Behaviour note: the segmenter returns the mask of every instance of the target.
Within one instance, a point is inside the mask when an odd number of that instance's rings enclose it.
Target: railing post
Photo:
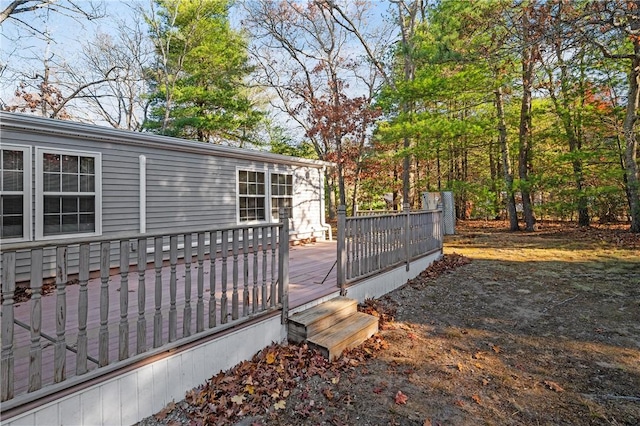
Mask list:
[[[109,335],[108,324],[109,302],[109,294],[108,290],[109,286],[110,256],[110,242],[106,241],[101,243],[100,248],[100,275],[101,279],[100,296],[100,319],[99,342],[99,366],[102,367],[109,364]]]
[[[120,312],[119,331],[118,360],[122,361],[129,357],[129,325],[128,318],[129,296],[128,291],[129,287],[128,282],[128,275],[130,263],[129,253],[130,241],[126,239],[120,241],[120,289]]]
[[[405,216],[404,221],[404,250],[406,266],[406,271],[410,270],[411,255],[410,246],[411,237],[410,232],[410,203],[403,203],[403,212]]]
[[[79,254],[79,285],[78,314],[77,358],[76,363],[76,374],[81,375],[87,372],[88,341],[87,332],[88,306],[88,282],[90,275],[90,244],[81,244]],[[35,276],[32,269],[32,287],[34,283],[34,277],[39,281],[41,286],[42,278],[42,249],[38,250],[33,250],[31,254],[35,254],[39,251],[39,258],[37,261],[39,271]],[[39,346],[40,324],[37,329],[38,345]],[[32,264],[34,259],[32,255]],[[40,305],[40,300],[37,304]]]
[[[66,296],[67,274],[67,246],[60,246],[56,248],[56,336],[56,341],[54,345],[54,382],[59,383],[65,380],[66,374],[66,329],[67,305]]]
[[[281,222],[279,245],[279,252],[278,271],[280,287],[279,288],[279,298],[282,304],[282,316],[281,323],[284,324],[288,321],[288,298],[289,276],[289,219],[287,210],[283,208],[280,208],[279,215]]]
[[[15,270],[16,256],[15,252],[2,253],[2,296],[3,300],[2,305],[2,336],[1,365],[0,371],[2,374],[1,401],[6,401],[13,398],[14,394],[14,306],[15,280]]]
[[[145,278],[147,262],[147,238],[139,238],[137,243],[138,255],[137,263],[138,275],[138,309],[137,332],[137,345],[136,349],[137,355],[146,351],[146,330],[147,330],[145,313],[146,295],[146,285]]]
[[[42,354],[41,335],[42,317],[43,251],[42,247],[31,250],[31,260],[30,287],[32,291],[31,300],[31,342],[29,356],[30,361],[29,368],[29,384],[28,393],[42,388]],[[85,304],[84,316],[79,313],[79,322],[78,347],[79,355],[83,349],[86,355],[86,306]],[[80,278],[80,285],[79,310],[81,310],[82,304],[87,299],[83,297],[83,288],[86,297],[86,280],[83,285],[82,263],[81,262]],[[77,366],[81,366],[82,357],[77,362]],[[81,328],[84,320],[85,329]],[[77,374],[83,374],[86,370],[79,372]],[[81,247],[81,261],[83,257]],[[84,365],[86,369],[86,357]]]
[[[346,260],[346,234],[345,230],[346,222],[346,208],[343,204],[338,207],[337,218],[337,287],[340,288],[340,294],[345,296],[345,286]]]

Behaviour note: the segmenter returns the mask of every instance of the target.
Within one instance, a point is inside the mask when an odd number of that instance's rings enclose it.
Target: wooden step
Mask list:
[[[297,343],[303,342],[313,335],[317,334],[357,312],[357,301],[355,300],[340,296],[318,305],[305,311],[294,314],[288,320],[288,337],[290,341]]]
[[[345,349],[350,349],[359,345],[378,331],[378,318],[361,312],[357,312],[352,314],[347,318],[317,334],[309,337],[308,341],[309,347],[314,348],[318,350],[331,361],[339,357]]]

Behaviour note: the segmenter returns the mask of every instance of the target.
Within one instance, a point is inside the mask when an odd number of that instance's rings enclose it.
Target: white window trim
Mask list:
[[[36,147],[36,166],[35,205],[35,238],[38,240],[48,240],[72,238],[77,237],[98,236],[102,235],[102,164],[100,152],[96,152],[73,150],[64,150],[52,148]],[[43,179],[43,157],[44,153],[65,155],[95,157],[95,164],[95,231],[93,232],[70,234],[63,234],[44,236],[43,227],[43,206],[44,202]]]
[[[248,167],[236,166],[235,175],[234,180],[235,178],[236,218],[237,225],[251,225],[273,223],[269,221],[270,215],[270,182],[269,180],[270,172],[267,168],[253,167]],[[256,172],[261,172],[265,174],[265,220],[241,221],[240,218],[240,205],[239,198],[240,200],[239,185],[239,171]]]
[[[23,237],[7,238],[2,239],[3,242],[14,242],[31,241],[32,237],[32,190],[32,164],[33,160],[32,153],[32,148],[29,146],[13,144],[2,143],[1,150],[18,150],[23,152],[23,199]],[[11,190],[8,194],[14,193]]]
[[[273,195],[271,191],[272,190],[271,177],[272,174],[291,176],[292,180],[292,194],[291,196],[292,204],[291,208],[292,214],[289,218],[290,223],[293,218],[294,200],[295,190],[294,192],[295,182],[295,173],[292,171],[281,171],[277,169],[270,169],[268,175],[268,181],[269,185],[268,190],[268,197],[269,215],[272,222],[276,222],[276,220],[272,214],[272,201]],[[280,196],[276,197],[284,198]]]

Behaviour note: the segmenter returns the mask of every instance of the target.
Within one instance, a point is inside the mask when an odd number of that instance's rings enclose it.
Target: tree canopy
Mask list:
[[[390,0],[378,3],[343,0],[152,0],[129,7],[129,22],[108,17],[111,3],[34,0],[9,2],[0,15],[4,38],[0,78],[2,109],[86,121],[216,143],[261,147],[266,142],[274,152],[312,157],[335,162],[336,168],[326,172],[330,211],[334,212],[337,204],[348,204],[350,209],[419,207],[423,191],[453,190],[458,217],[510,218],[510,228],[534,230],[541,219],[569,219],[585,226],[597,221],[629,220],[631,231],[640,232],[640,186],[636,121],[640,99],[640,0],[585,1],[469,2],[453,0]],[[63,16],[94,30],[95,37],[79,40],[83,54],[74,57],[64,52],[51,23]],[[38,42],[21,51],[25,33]],[[23,18],[37,13],[38,21]]]

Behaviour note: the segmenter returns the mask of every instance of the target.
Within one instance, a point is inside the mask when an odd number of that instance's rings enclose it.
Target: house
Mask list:
[[[380,296],[405,284],[442,255],[442,210],[438,208],[348,218],[342,205],[338,210],[338,241],[325,241],[323,174],[327,163],[78,124],[0,112],[2,183],[1,291],[2,295],[0,378],[1,421],[8,426],[50,424],[131,424],[157,411],[215,373],[249,358],[272,342],[287,340],[289,317],[344,294],[357,301]],[[317,243],[290,248],[289,240],[316,238]],[[28,287],[29,300],[17,298],[19,286]]]
[[[236,225],[252,225],[278,221],[279,208],[287,209],[291,240],[323,239],[330,229],[324,222],[324,171],[332,163],[277,155],[266,152],[215,145],[144,133],[127,131],[12,113],[0,112],[1,149],[1,179],[0,206],[3,243],[71,238],[105,237],[125,233],[151,234],[185,229],[214,228]],[[18,282],[27,278],[28,270],[19,266],[16,272]]]

